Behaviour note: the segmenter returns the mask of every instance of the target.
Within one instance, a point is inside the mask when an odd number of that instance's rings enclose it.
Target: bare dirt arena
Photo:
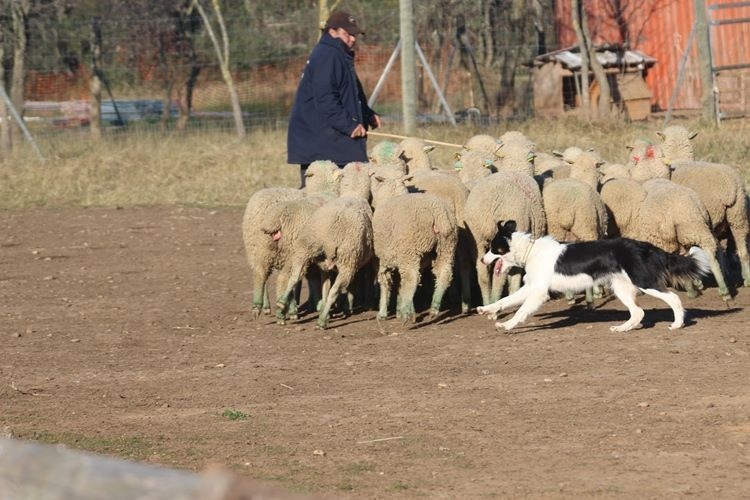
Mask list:
[[[448,316],[437,323],[405,327],[395,319],[378,324],[372,310],[333,319],[329,331],[315,330],[314,314],[281,327],[268,316],[254,322],[250,313],[251,283],[240,235],[241,209],[204,210],[189,207],[0,212],[0,424],[19,438],[62,443],[110,455],[198,471],[216,463],[294,491],[338,498],[484,498],[488,497],[597,498],[748,498],[750,494],[750,340],[748,333],[750,290],[740,289],[732,302],[724,304],[713,287],[693,301],[681,293],[689,315],[685,329],[668,332],[671,314],[663,303],[641,296],[646,313],[643,329],[625,334],[611,333],[608,327],[627,318],[625,307],[615,300],[597,302],[594,311],[553,300],[513,336],[495,331],[492,322],[480,316]]]

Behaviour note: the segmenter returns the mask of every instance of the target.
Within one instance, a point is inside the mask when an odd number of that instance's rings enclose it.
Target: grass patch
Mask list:
[[[237,410],[229,409],[225,409],[222,416],[232,421],[247,420],[249,417],[249,415],[241,411]]]
[[[45,444],[61,444],[70,448],[83,450],[91,452],[115,456],[140,461],[155,453],[160,453],[164,451],[156,444],[143,437],[136,436],[114,437],[98,437],[66,432],[56,433],[45,431],[36,431],[29,438],[33,440]]]
[[[156,127],[107,132],[101,141],[93,142],[85,130],[68,130],[35,134],[35,138],[47,161],[41,162],[26,142],[17,142],[14,151],[0,162],[0,211],[41,207],[167,205],[214,207],[243,207],[253,192],[265,187],[276,186],[298,187],[298,167],[286,164],[286,125],[282,123],[274,126],[250,128],[245,139],[239,140],[232,129],[191,129],[185,133],[161,132]],[[498,137],[507,130],[520,130],[537,143],[539,151],[550,152],[571,146],[594,147],[606,161],[624,163],[628,155],[627,145],[637,138],[656,139],[655,132],[663,128],[663,120],[655,117],[646,121],[629,123],[622,121],[590,122],[573,117],[552,120],[538,119],[508,122],[488,126],[431,124],[419,127],[416,136],[460,145],[477,132]],[[750,120],[728,120],[718,129],[700,120],[682,118],[671,121],[698,132],[695,142],[696,157],[708,161],[719,161],[736,166],[746,180],[750,182]],[[448,169],[453,165],[456,148],[439,146],[430,154],[434,164]],[[400,123],[386,122],[382,132],[403,134]],[[372,136],[367,144],[370,148],[384,139]]]

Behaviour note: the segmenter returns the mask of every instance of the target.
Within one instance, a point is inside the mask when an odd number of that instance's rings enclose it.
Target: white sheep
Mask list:
[[[505,169],[518,172],[526,175],[530,177],[534,177],[534,171],[535,145],[529,141],[518,141],[514,142],[503,142],[497,153],[500,159],[497,163],[499,169]]]
[[[463,144],[461,153],[464,153],[468,151],[476,151],[484,154],[491,159],[496,158],[496,154],[501,144],[500,140],[488,134],[478,134],[471,137]]]
[[[497,168],[494,162],[494,153],[490,154],[484,151],[478,150],[468,150],[461,153],[454,165],[454,169],[458,171],[459,178],[470,191],[478,182],[496,172]]]
[[[371,164],[360,162],[350,162],[341,169],[341,179],[339,189],[340,196],[356,196],[369,202],[371,198],[371,174],[374,168]]]
[[[414,137],[409,137],[399,142],[398,153],[398,157],[406,163],[408,173],[412,174],[421,171],[429,171],[438,169],[432,163],[428,153],[434,150],[435,145],[428,145],[423,139]]]
[[[398,160],[399,150],[399,144],[395,142],[385,140],[374,145],[368,157],[369,161],[377,165],[390,164],[395,162]]]
[[[677,183],[695,190],[708,211],[714,232],[718,238],[723,239],[731,234],[739,259],[744,286],[750,286],[750,254],[747,241],[750,230],[750,222],[748,216],[749,206],[744,181],[736,168],[731,165],[694,160],[693,146],[691,140],[697,135],[680,126],[670,126],[657,136],[663,141],[661,145],[664,155],[664,160],[671,168],[671,180]]]
[[[342,172],[335,163],[325,160],[319,160],[311,163],[307,169],[305,175],[306,178],[304,191],[307,193],[326,194],[335,197],[339,195]]]
[[[280,323],[284,322],[287,310],[294,290],[311,264],[315,262],[326,275],[335,269],[336,277],[328,291],[324,291],[322,298],[322,306],[317,322],[318,327],[327,328],[329,319],[331,308],[341,293],[346,293],[357,271],[367,264],[373,256],[373,242],[372,213],[369,203],[360,197],[354,196],[345,196],[329,201],[315,210],[307,222],[300,230],[290,258],[290,266],[289,279],[279,297],[277,305],[277,317]],[[353,299],[349,295],[348,310],[351,311]]]
[[[242,222],[242,235],[246,252],[247,261],[252,272],[253,290],[253,302],[252,311],[256,319],[261,313],[270,314],[271,310],[266,283],[273,270],[278,268],[277,261],[278,246],[276,238],[281,235],[269,234],[261,230],[260,225],[267,216],[267,212],[277,204],[304,197],[303,191],[297,189],[273,187],[260,190],[256,192],[250,197],[244,212]]]
[[[621,236],[649,242],[668,252],[684,251],[692,246],[698,246],[706,252],[711,264],[711,269],[718,285],[720,295],[725,301],[731,297],[717,258],[718,245],[714,236],[710,229],[710,223],[707,211],[694,191],[664,179],[654,179],[641,183],[633,179],[610,179],[602,185],[600,194],[609,212],[608,236]],[[695,290],[688,290],[691,296],[695,295]]]
[[[460,179],[456,176],[434,171],[420,171],[413,175],[409,182],[411,186],[410,191],[430,194],[440,197],[452,211],[458,224],[458,241],[456,255],[456,268],[458,276],[461,299],[461,310],[464,314],[468,313],[471,306],[471,291],[472,263],[474,259],[471,255],[474,249],[470,235],[464,221],[464,210],[469,191]]]
[[[531,233],[535,239],[544,235],[546,231],[546,219],[543,207],[543,200],[538,186],[531,176],[517,172],[502,169],[484,179],[470,190],[464,211],[465,221],[474,240],[475,248],[477,277],[484,306],[497,301],[500,297],[505,278],[505,274],[499,274],[491,278],[492,274],[481,258],[490,247],[490,243],[499,233],[498,227],[509,221],[515,221],[519,231]],[[520,274],[510,283],[513,290],[520,285]]]
[[[380,287],[379,319],[387,318],[394,272],[398,272],[400,279],[397,304],[397,317],[405,321],[414,320],[416,316],[413,301],[414,294],[419,282],[420,270],[430,264],[435,278],[435,285],[429,313],[433,318],[440,310],[443,296],[451,282],[458,235],[456,218],[443,200],[433,195],[411,193],[379,201],[373,216],[374,247],[378,263],[378,280]]]
[[[606,207],[597,190],[597,168],[599,161],[597,157],[590,153],[580,153],[571,166],[571,177],[554,180],[543,185],[542,194],[547,222],[547,233],[555,239],[562,242],[589,241],[605,238],[607,229],[608,219]],[[591,288],[586,290],[586,302],[590,304],[599,292]],[[566,296],[569,302],[573,301],[572,294]]]

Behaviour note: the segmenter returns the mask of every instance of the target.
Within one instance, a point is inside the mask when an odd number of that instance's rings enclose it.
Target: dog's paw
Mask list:
[[[509,331],[517,325],[511,321],[507,321],[505,322],[497,322],[496,321],[495,326],[498,330],[503,329],[506,331]]]
[[[486,310],[484,306],[479,306],[476,308],[476,312],[481,315],[485,314],[486,312]]]

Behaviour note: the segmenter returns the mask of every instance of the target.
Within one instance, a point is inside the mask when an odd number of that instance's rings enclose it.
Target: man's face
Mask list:
[[[329,29],[329,33],[333,38],[337,38],[341,40],[351,49],[354,45],[356,41],[356,35],[349,34],[344,28],[339,28],[333,29]]]

